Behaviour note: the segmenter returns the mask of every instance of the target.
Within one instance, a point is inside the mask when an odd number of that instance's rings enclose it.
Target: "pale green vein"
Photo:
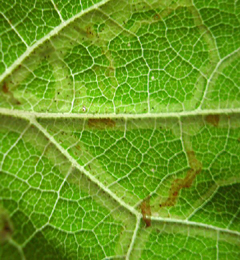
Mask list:
[[[206,97],[208,93],[209,86],[215,74],[218,70],[221,64],[226,60],[232,56],[240,51],[240,48],[239,48],[235,50],[231,53],[226,56],[218,62],[215,68],[207,81],[206,87],[204,92],[203,95],[202,99],[198,107],[199,110],[201,110],[203,104],[206,99]]]
[[[11,239],[10,238],[9,243],[15,247],[15,249],[16,247],[18,251],[21,256],[21,258],[22,260],[26,260],[25,256],[23,252],[22,248],[15,240]]]
[[[168,218],[164,218],[152,216],[151,219],[151,220],[156,221],[168,223],[173,223],[185,225],[189,226],[202,227],[206,229],[213,230],[220,232],[228,233],[229,234],[233,234],[239,236],[240,236],[240,232],[233,230],[222,228],[215,226],[207,224],[201,223],[202,222],[197,222],[185,220],[174,219]]]
[[[134,244],[136,239],[138,230],[139,230],[140,222],[141,218],[139,217],[137,217],[136,225],[134,231],[130,245],[126,256],[126,260],[129,260],[130,255],[133,249]]]
[[[45,35],[44,37],[37,41],[32,46],[28,47],[24,54],[23,54],[17,59],[15,61],[11,66],[6,69],[4,73],[0,76],[0,82],[1,82],[16,69],[18,65],[19,65],[38,47],[53,36],[56,35],[64,28],[78,18],[87,13],[95,9],[97,9],[101,6],[107,3],[110,0],[104,0],[86,9],[75,15],[69,19],[63,22],[52,30],[49,34]]]
[[[53,4],[54,8],[58,14],[61,20],[61,22],[64,22],[64,19],[63,19],[61,14],[54,2],[54,0],[51,0],[52,4]]]
[[[33,118],[30,118],[30,122],[40,130],[55,146],[72,164],[73,167],[75,167],[94,183],[104,191],[108,194],[123,207],[125,208],[133,214],[135,215],[139,215],[139,212],[137,211],[132,207],[127,204],[114,193],[103,185],[102,183],[88,172],[84,167],[80,166],[76,160],[56,141],[53,136],[50,135],[44,127],[40,124]]]
[[[28,49],[29,47],[29,46],[22,37],[15,27],[16,26],[13,26],[11,22],[9,20],[5,15],[4,13],[0,12],[1,14],[9,24],[13,30],[18,36]],[[0,77],[0,82],[1,80],[1,75]]]

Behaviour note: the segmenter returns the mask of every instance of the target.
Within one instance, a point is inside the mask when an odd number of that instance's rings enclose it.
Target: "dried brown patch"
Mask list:
[[[150,202],[150,198],[148,197],[147,199],[143,200],[143,202],[141,204],[141,210],[143,218],[144,223],[145,221],[146,227],[150,227],[151,225],[151,219],[146,217],[151,217],[151,211]]]
[[[4,242],[9,238],[10,238],[13,232],[13,227],[11,223],[9,218],[5,212],[0,212],[0,243]]]
[[[206,121],[210,124],[211,124],[215,127],[217,127],[219,123],[220,117],[221,116],[217,114],[215,115],[211,114],[206,116]]]
[[[15,98],[12,92],[10,91],[8,86],[6,82],[5,82],[2,87],[2,89],[3,93],[7,94],[9,98],[8,100],[13,104],[16,105],[21,105],[21,102]]]
[[[19,100],[15,99],[14,100],[15,104],[17,105],[21,105],[21,102]]]
[[[88,122],[88,126],[91,128],[103,129],[107,128],[111,128],[115,127],[116,123],[115,121],[109,118],[101,118],[97,119],[89,119]]]
[[[2,89],[5,94],[8,94],[9,92],[9,91],[6,81],[3,85]]]
[[[172,184],[169,192],[169,196],[166,201],[160,204],[160,207],[171,207],[175,205],[177,201],[180,190],[184,188],[188,188],[192,186],[192,184],[196,177],[201,171],[202,170],[202,166],[201,162],[199,162],[195,156],[195,155],[194,151],[188,151],[187,153],[191,169],[187,171],[187,173],[186,177],[182,179],[178,179],[174,180]]]

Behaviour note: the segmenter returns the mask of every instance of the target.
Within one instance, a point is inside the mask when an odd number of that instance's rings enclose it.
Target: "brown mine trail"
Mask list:
[[[207,122],[215,127],[217,127],[219,123],[220,119],[220,115],[216,114],[217,115],[209,114],[211,115],[207,115],[205,119],[206,119]]]
[[[143,218],[144,223],[145,221],[146,227],[146,228],[151,226],[151,219],[146,217],[151,217],[151,212],[150,201],[150,197],[146,198],[148,199],[143,200],[143,203],[142,201],[140,208],[141,206],[141,211]]]
[[[2,90],[4,94],[5,94],[9,97],[9,101],[13,104],[16,105],[20,105],[21,103],[20,101],[15,98],[13,94],[9,89],[9,88],[6,82],[5,81],[2,87]]]
[[[117,123],[113,120],[109,118],[101,118],[97,119],[89,119],[88,122],[88,126],[91,128],[103,129],[108,128],[114,128],[116,124]]]
[[[164,202],[159,205],[161,208],[166,207],[171,207],[175,205],[177,201],[179,193],[183,188],[187,188],[191,187],[197,175],[201,172],[202,168],[202,166],[201,162],[199,162],[195,156],[195,155],[194,151],[188,151],[187,153],[191,169],[188,170],[186,175],[185,178],[181,179],[176,179],[172,182],[171,187],[169,191],[169,195],[165,202]]]
[[[6,81],[3,85],[2,89],[5,94],[8,94],[9,92],[9,91]]]

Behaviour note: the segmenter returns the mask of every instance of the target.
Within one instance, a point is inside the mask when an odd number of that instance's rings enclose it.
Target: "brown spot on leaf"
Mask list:
[[[86,34],[88,38],[93,38],[94,36],[93,30],[92,30],[91,26],[88,26],[86,29]]]
[[[211,124],[215,127],[217,127],[219,123],[220,117],[220,115],[216,114],[215,115],[211,114],[206,116],[206,121],[210,124]]]
[[[80,145],[78,145],[77,144],[76,149],[80,151],[81,149]]]
[[[4,242],[12,235],[13,231],[13,227],[10,221],[10,219],[7,213],[1,209],[0,210],[0,243]]]
[[[146,227],[150,227],[151,225],[151,219],[146,217],[151,217],[151,212],[150,201],[150,197],[147,197],[141,204],[141,211],[143,218],[144,223],[145,221]]]
[[[6,81],[3,85],[2,89],[5,94],[9,93],[9,91]]]
[[[107,128],[111,128],[115,127],[116,124],[115,121],[109,118],[101,118],[97,119],[89,119],[88,122],[88,126],[91,128],[103,129]]]
[[[157,13],[154,15],[154,20],[156,20],[157,21],[161,19],[160,15]]]
[[[8,100],[13,104],[16,105],[20,105],[21,103],[20,101],[16,99],[11,91],[10,91],[8,86],[6,82],[5,82],[2,87],[2,89],[3,93],[7,94],[9,98]]]
[[[199,175],[200,171],[201,173],[202,167],[201,161],[200,163],[195,156],[195,155],[194,151],[188,151],[187,153],[189,162],[191,169],[187,171],[185,178],[181,179],[176,179],[172,182],[171,187],[169,191],[169,195],[166,201],[160,204],[159,206],[162,207],[171,207],[175,205],[177,201],[180,190],[184,188],[190,188],[198,173]]]

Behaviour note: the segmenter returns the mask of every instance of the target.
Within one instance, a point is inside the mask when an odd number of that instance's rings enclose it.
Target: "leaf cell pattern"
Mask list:
[[[107,0],[72,0],[16,1],[1,1],[0,12],[0,259],[213,259],[240,259],[240,90],[240,5],[238,1],[228,0],[213,1],[193,0],[124,0],[119,1]]]

